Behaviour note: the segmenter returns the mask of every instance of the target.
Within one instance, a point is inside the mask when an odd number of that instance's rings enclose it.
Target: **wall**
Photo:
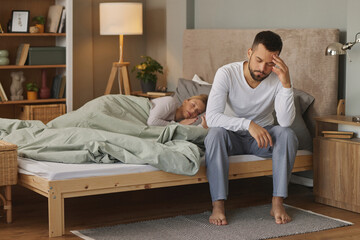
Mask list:
[[[182,40],[183,32],[186,28],[186,1],[172,0],[167,0],[166,5],[166,40],[167,44],[166,46],[167,72],[167,85],[169,90],[175,90],[177,83],[177,79],[182,76]]]
[[[360,115],[360,78],[359,74],[360,60],[360,42],[347,52],[349,58],[347,61],[346,76],[346,115]],[[360,16],[359,12],[360,6],[360,1],[356,0],[349,0],[348,3],[347,33],[347,40],[353,42],[355,38],[356,33],[360,32]],[[360,34],[357,36],[360,37]]]
[[[94,94],[93,73],[93,56],[92,21],[92,2],[88,0],[75,0],[73,3],[73,15],[74,19],[73,24],[73,46],[74,44],[73,51],[73,110],[78,108],[88,101],[93,98]]]
[[[258,0],[224,0],[220,1],[214,0],[195,0],[195,27],[198,28],[326,28],[324,27],[338,28],[344,32],[346,25],[346,5],[344,1],[332,0],[277,0],[268,1]]]
[[[164,75],[158,75],[158,79],[157,86],[167,87],[166,77],[168,70],[166,63],[166,4],[166,0],[147,0],[145,6],[146,6],[145,10],[144,27],[145,43],[146,55],[150,56],[161,64],[164,68]],[[132,83],[137,80],[133,77]],[[140,57],[136,63],[142,60]],[[140,91],[140,86],[136,88]]]

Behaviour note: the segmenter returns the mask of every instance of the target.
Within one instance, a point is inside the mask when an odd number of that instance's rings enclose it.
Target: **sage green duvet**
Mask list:
[[[193,175],[198,171],[200,164],[200,159],[203,154],[203,143],[207,130],[200,127],[177,124],[171,124],[165,127],[155,126],[147,126],[146,122],[152,105],[148,99],[134,96],[114,95],[105,95],[89,102],[79,109],[54,119],[46,125],[39,121],[6,119],[0,118],[0,139],[13,143],[18,145],[18,155],[42,161],[48,161],[64,163],[112,163],[120,161],[124,163],[141,164],[149,164],[164,171],[180,174]]]

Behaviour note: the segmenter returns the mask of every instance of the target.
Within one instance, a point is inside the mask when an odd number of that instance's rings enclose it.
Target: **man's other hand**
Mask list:
[[[254,121],[251,121],[248,130],[251,136],[257,141],[259,149],[260,148],[266,148],[268,145],[273,146],[272,138],[271,137],[267,130],[253,122]]]

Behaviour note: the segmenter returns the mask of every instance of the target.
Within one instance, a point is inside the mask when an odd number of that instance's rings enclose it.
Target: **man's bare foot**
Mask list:
[[[272,208],[270,212],[270,215],[274,217],[277,224],[285,224],[290,222],[291,220],[290,216],[287,214],[283,205],[283,198],[281,197],[273,197],[272,200]]]
[[[213,201],[213,209],[212,214],[209,218],[209,222],[212,224],[220,226],[221,225],[226,225],[228,224],[226,219],[225,212],[224,200]]]

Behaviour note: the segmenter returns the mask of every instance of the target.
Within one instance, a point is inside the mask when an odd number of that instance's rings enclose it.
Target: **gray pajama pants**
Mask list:
[[[266,158],[272,157],[273,181],[273,196],[287,197],[288,193],[288,185],[295,159],[298,146],[298,141],[296,135],[291,129],[278,126],[267,126],[265,128],[272,137],[273,147],[259,148],[256,141],[248,131],[241,131],[233,132],[220,127],[210,128],[205,141],[205,146],[206,150],[205,154],[207,171],[207,177],[209,182],[212,201],[222,200],[226,200],[228,195],[228,184],[229,162],[228,156],[246,154],[250,154]]]

